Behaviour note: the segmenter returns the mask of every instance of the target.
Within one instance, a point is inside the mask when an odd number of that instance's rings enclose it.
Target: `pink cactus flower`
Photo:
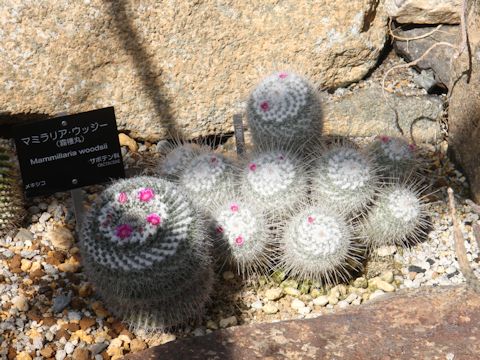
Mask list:
[[[265,112],[269,110],[270,106],[268,102],[266,101],[265,101],[261,103],[260,106],[262,110],[263,111]]]
[[[244,244],[244,239],[240,234],[239,236],[235,238],[235,241],[236,245],[241,246]]]
[[[116,227],[116,236],[117,236],[121,239],[129,238],[133,231],[133,228],[128,224],[121,224]]]
[[[231,204],[230,208],[232,212],[236,212],[240,209],[239,208],[238,204],[234,203],[232,204]]]
[[[378,136],[377,138],[384,143],[388,143],[390,141],[390,137],[385,135],[380,135],[382,136]]]
[[[315,220],[316,219],[312,216],[308,216],[307,220],[309,224],[313,224]]]
[[[222,226],[217,226],[215,230],[216,230],[216,233],[220,234],[224,232],[224,230]]]
[[[125,192],[121,192],[118,197],[118,202],[122,204],[126,203],[128,200],[127,194]]]
[[[162,221],[161,217],[157,214],[156,213],[152,213],[148,215],[146,219],[148,223],[155,226],[160,225]]]
[[[139,200],[143,202],[147,202],[154,198],[154,193],[153,189],[149,188],[145,188],[139,192]]]
[[[258,166],[254,163],[252,163],[249,165],[249,169],[252,171],[255,171],[257,167]]]
[[[213,162],[213,164],[217,163],[218,159],[214,156],[212,156],[210,160],[212,164]]]
[[[288,77],[288,73],[284,72],[280,72],[282,73],[278,73],[280,74],[278,75],[280,79],[286,79],[284,78]]]
[[[416,150],[416,145],[412,143],[408,145],[410,151],[413,152]]]
[[[285,159],[284,155],[280,154],[282,155],[279,155],[278,159],[280,160],[284,160]]]

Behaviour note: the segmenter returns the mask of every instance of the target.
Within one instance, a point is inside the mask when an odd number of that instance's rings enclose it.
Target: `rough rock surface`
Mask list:
[[[466,51],[455,61],[452,71],[456,84],[452,91],[449,107],[449,148],[454,159],[463,169],[469,182],[473,200],[480,204],[480,168],[479,164],[480,146],[480,95],[478,91],[480,87],[480,9],[477,13],[473,13],[469,15],[470,22],[469,27],[469,36],[472,55],[470,59]]]
[[[445,25],[440,28],[429,36],[413,40],[405,41],[401,39],[412,38],[416,38],[421,37],[435,29],[431,27],[422,27],[403,30],[399,28],[395,29],[395,35],[401,37],[394,42],[395,49],[399,55],[403,57],[409,62],[417,59],[421,56],[434,44],[440,42],[447,42],[455,45],[459,35],[459,26],[451,25]],[[450,85],[450,69],[454,51],[450,46],[438,46],[429,52],[425,58],[417,64],[417,68],[424,70],[433,70],[435,80],[438,86],[442,86],[446,88]]]
[[[324,99],[325,116],[324,133],[334,135],[360,137],[367,137],[382,134],[392,136],[398,136],[402,134],[399,129],[400,127],[404,135],[416,142],[434,142],[440,138],[440,121],[442,117],[443,102],[439,97],[427,95],[415,96],[405,96],[386,93],[386,100],[380,87],[371,87],[364,89],[359,89],[352,93],[339,97],[329,97]],[[398,125],[395,118],[395,113],[390,104],[396,109],[398,116]]]
[[[477,358],[480,351],[480,295],[463,287],[430,287],[390,296],[385,295],[366,305],[313,319],[242,326],[215,332],[205,336],[176,341],[135,354],[126,356],[125,359],[320,359],[332,359],[336,358],[357,360],[370,359],[447,359],[464,360]]]
[[[438,24],[442,23],[449,24],[456,24],[460,23],[461,4],[462,0],[386,0],[385,7],[388,14],[390,16],[400,23],[427,24]]]
[[[114,105],[120,130],[129,130],[133,137],[155,141],[171,133],[179,133],[188,138],[232,131],[232,115],[242,109],[250,91],[260,78],[272,71],[284,68],[306,73],[319,88],[332,88],[360,80],[374,67],[386,40],[386,15],[381,0],[357,0],[337,2],[324,0],[301,3],[291,0],[248,1],[220,0],[188,1],[121,0],[117,1],[86,0],[74,2],[47,0],[41,2],[6,0],[0,4],[0,109],[3,113],[0,122],[12,121],[12,117],[31,114],[51,116],[63,112],[74,113]]]

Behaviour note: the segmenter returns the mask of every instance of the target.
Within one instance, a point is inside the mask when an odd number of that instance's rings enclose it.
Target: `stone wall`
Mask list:
[[[12,122],[17,114],[42,114],[46,116],[84,111],[107,106],[115,106],[119,128],[137,138],[155,141],[175,132],[189,138],[232,131],[232,114],[242,111],[249,91],[260,78],[272,71],[280,69],[294,70],[311,78],[319,89],[334,88],[360,80],[374,67],[385,44],[387,18],[381,0],[317,1],[273,0],[262,1],[252,0],[166,0],[161,2],[152,0],[80,0],[76,1],[54,0],[3,0],[0,5],[0,100],[0,123]]]

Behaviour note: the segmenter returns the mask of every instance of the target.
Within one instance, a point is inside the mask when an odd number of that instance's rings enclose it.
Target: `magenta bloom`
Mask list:
[[[315,218],[311,216],[308,216],[307,220],[309,224],[313,224],[315,220]]]
[[[279,74],[279,78],[282,79],[286,79],[284,78],[288,77],[288,74],[284,72],[282,72]]]
[[[257,167],[255,163],[251,163],[249,166],[249,168],[251,171],[255,171]]]
[[[133,228],[128,224],[121,224],[116,227],[116,236],[117,236],[121,239],[129,238],[133,231]]]
[[[261,103],[260,106],[262,110],[263,111],[265,112],[269,110],[270,107],[268,102],[266,101],[265,101]]]
[[[219,234],[223,233],[224,231],[223,227],[221,226],[217,226],[216,228],[216,232]]]
[[[151,200],[154,196],[154,194],[153,189],[149,188],[145,188],[139,192],[139,200],[143,202],[147,202]]]
[[[390,137],[389,136],[381,135],[383,136],[378,136],[379,139],[384,143],[388,143],[390,141]]]
[[[416,150],[416,145],[412,143],[408,145],[410,151],[412,152]]]
[[[232,203],[234,204],[231,204],[230,208],[232,212],[237,212],[239,209],[238,205],[236,203]]]
[[[240,235],[239,236],[235,238],[235,241],[236,245],[241,246],[242,246],[244,242],[244,238]]]
[[[149,214],[146,219],[149,223],[155,226],[160,225],[161,221],[162,221],[161,217],[157,214],[155,213],[151,213],[153,214]]]
[[[122,204],[126,203],[128,200],[127,194],[125,192],[121,192],[118,197],[118,202]]]

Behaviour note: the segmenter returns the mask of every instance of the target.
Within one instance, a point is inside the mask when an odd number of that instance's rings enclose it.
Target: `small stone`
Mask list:
[[[61,312],[70,304],[72,296],[72,292],[70,291],[69,293],[65,294],[60,294],[56,296],[53,300],[53,312],[55,313],[59,313]]]
[[[310,307],[306,306],[305,307],[297,309],[298,313],[302,315],[306,315],[310,313],[313,310]]]
[[[72,256],[67,260],[59,265],[58,264],[58,269],[63,272],[74,273],[78,271],[81,265],[79,261],[77,260]]]
[[[286,280],[281,283],[281,287],[286,288],[286,287],[290,287],[296,289],[298,288],[298,282],[292,279],[287,279],[289,280]]]
[[[216,322],[212,320],[208,320],[206,324],[206,327],[209,329],[213,330],[217,330],[219,328],[217,323]]]
[[[380,275],[380,279],[388,283],[392,283],[394,279],[394,275],[392,271],[385,271]]]
[[[235,277],[234,273],[230,271],[225,271],[227,272],[223,272],[222,276],[224,280],[229,281],[234,279]]]
[[[93,303],[92,304],[91,306],[96,315],[101,318],[106,318],[110,315],[109,313],[104,307],[101,302],[97,301]]]
[[[95,319],[87,317],[83,317],[79,322],[80,328],[83,330],[89,329],[91,327],[95,325],[96,321]]]
[[[279,310],[276,304],[274,303],[268,303],[264,305],[262,309],[264,313],[269,314],[274,314],[278,312]]]
[[[52,344],[47,344],[41,351],[40,349],[40,353],[44,358],[48,358],[52,357],[55,351]]]
[[[343,300],[342,300],[338,302],[337,305],[338,308],[345,308],[349,306],[349,303],[347,301]]]
[[[70,229],[66,227],[57,227],[49,232],[47,236],[51,241],[54,248],[62,250],[68,250],[73,246],[74,242],[74,237]]]
[[[376,282],[376,284],[377,288],[384,291],[385,292],[393,292],[395,291],[395,287],[387,282],[379,279]]]
[[[371,294],[370,293],[369,300],[372,300],[379,297],[384,295],[385,293],[381,290],[379,289],[377,290]]]
[[[334,305],[338,304],[339,300],[337,295],[336,297],[334,293],[333,295],[329,295],[328,298],[328,303],[332,305]]]
[[[31,267],[32,266],[32,262],[31,261],[26,259],[22,259],[21,262],[21,269],[23,272],[27,272]]]
[[[51,214],[47,212],[43,212],[38,221],[41,224],[45,224],[52,216]]]
[[[33,233],[29,230],[24,228],[20,228],[18,232],[16,234],[13,241],[18,242],[24,243],[28,242],[32,242],[34,239]]]
[[[123,133],[119,133],[119,140],[120,146],[124,146],[128,147],[131,152],[137,152],[138,150],[138,145],[134,139]]]
[[[319,296],[313,300],[313,304],[317,306],[326,306],[329,302],[329,297],[325,295],[320,295],[322,296]]]
[[[416,265],[411,265],[409,266],[408,267],[408,271],[411,272],[419,273],[423,273],[427,270],[423,268]]]
[[[147,348],[147,346],[143,340],[136,338],[132,340],[130,344],[130,348],[131,352],[136,352],[141,351]]]
[[[88,283],[83,283],[78,289],[78,293],[80,297],[85,298],[90,296],[93,292],[93,290],[90,284]]]
[[[26,297],[22,295],[15,296],[12,300],[13,307],[19,310],[20,311],[27,311],[29,308],[28,302]]]
[[[360,277],[356,279],[355,279],[353,283],[353,286],[356,288],[364,288],[364,289],[368,287],[368,280],[364,277]]]
[[[92,345],[90,348],[90,350],[93,356],[94,356],[101,353],[102,352],[106,349],[107,349],[108,345],[107,343],[103,342],[99,343],[97,343]]]
[[[221,328],[225,328],[237,325],[238,321],[236,317],[237,316],[230,316],[230,317],[222,319],[219,322],[219,327]]]
[[[294,310],[299,310],[299,309],[304,307],[306,306],[304,302],[298,299],[294,299],[291,303],[291,308],[296,309]]]
[[[322,295],[322,291],[321,290],[317,288],[314,288],[310,290],[310,295],[313,297],[311,298],[316,298]]]
[[[67,354],[71,354],[73,353],[75,348],[74,344],[70,343],[72,342],[68,342],[64,345],[64,349]]]
[[[283,292],[282,288],[272,288],[265,291],[265,298],[268,300],[273,301],[277,300],[281,298],[283,294]]]
[[[354,293],[352,293],[348,295],[344,300],[345,301],[348,303],[352,303],[354,300],[358,298],[358,295]]]
[[[206,332],[204,328],[200,327],[198,327],[193,330],[191,334],[196,337],[205,335]]]
[[[89,360],[90,358],[90,353],[88,349],[77,347],[73,353],[72,356],[72,360]]]
[[[23,352],[18,353],[16,357],[16,360],[32,360],[32,358],[29,354],[29,353],[25,351],[21,351]]]
[[[252,309],[259,310],[263,307],[263,305],[262,301],[258,300],[254,302],[250,305]]]
[[[288,287],[290,286],[286,287],[282,290],[288,295],[297,297],[301,294],[299,290],[293,287]]]
[[[56,354],[55,355],[55,360],[61,360],[65,359],[67,355],[66,351],[62,349],[63,350],[57,350]]]
[[[309,282],[305,281],[300,284],[299,290],[301,294],[308,294],[310,290],[310,286],[311,286]]]
[[[417,274],[416,272],[409,272],[407,276],[408,279],[410,280],[414,280],[416,278]]]
[[[390,256],[396,253],[397,249],[396,246],[392,245],[388,245],[390,246],[382,246],[377,249],[376,250],[377,255],[380,257],[385,257]]]

